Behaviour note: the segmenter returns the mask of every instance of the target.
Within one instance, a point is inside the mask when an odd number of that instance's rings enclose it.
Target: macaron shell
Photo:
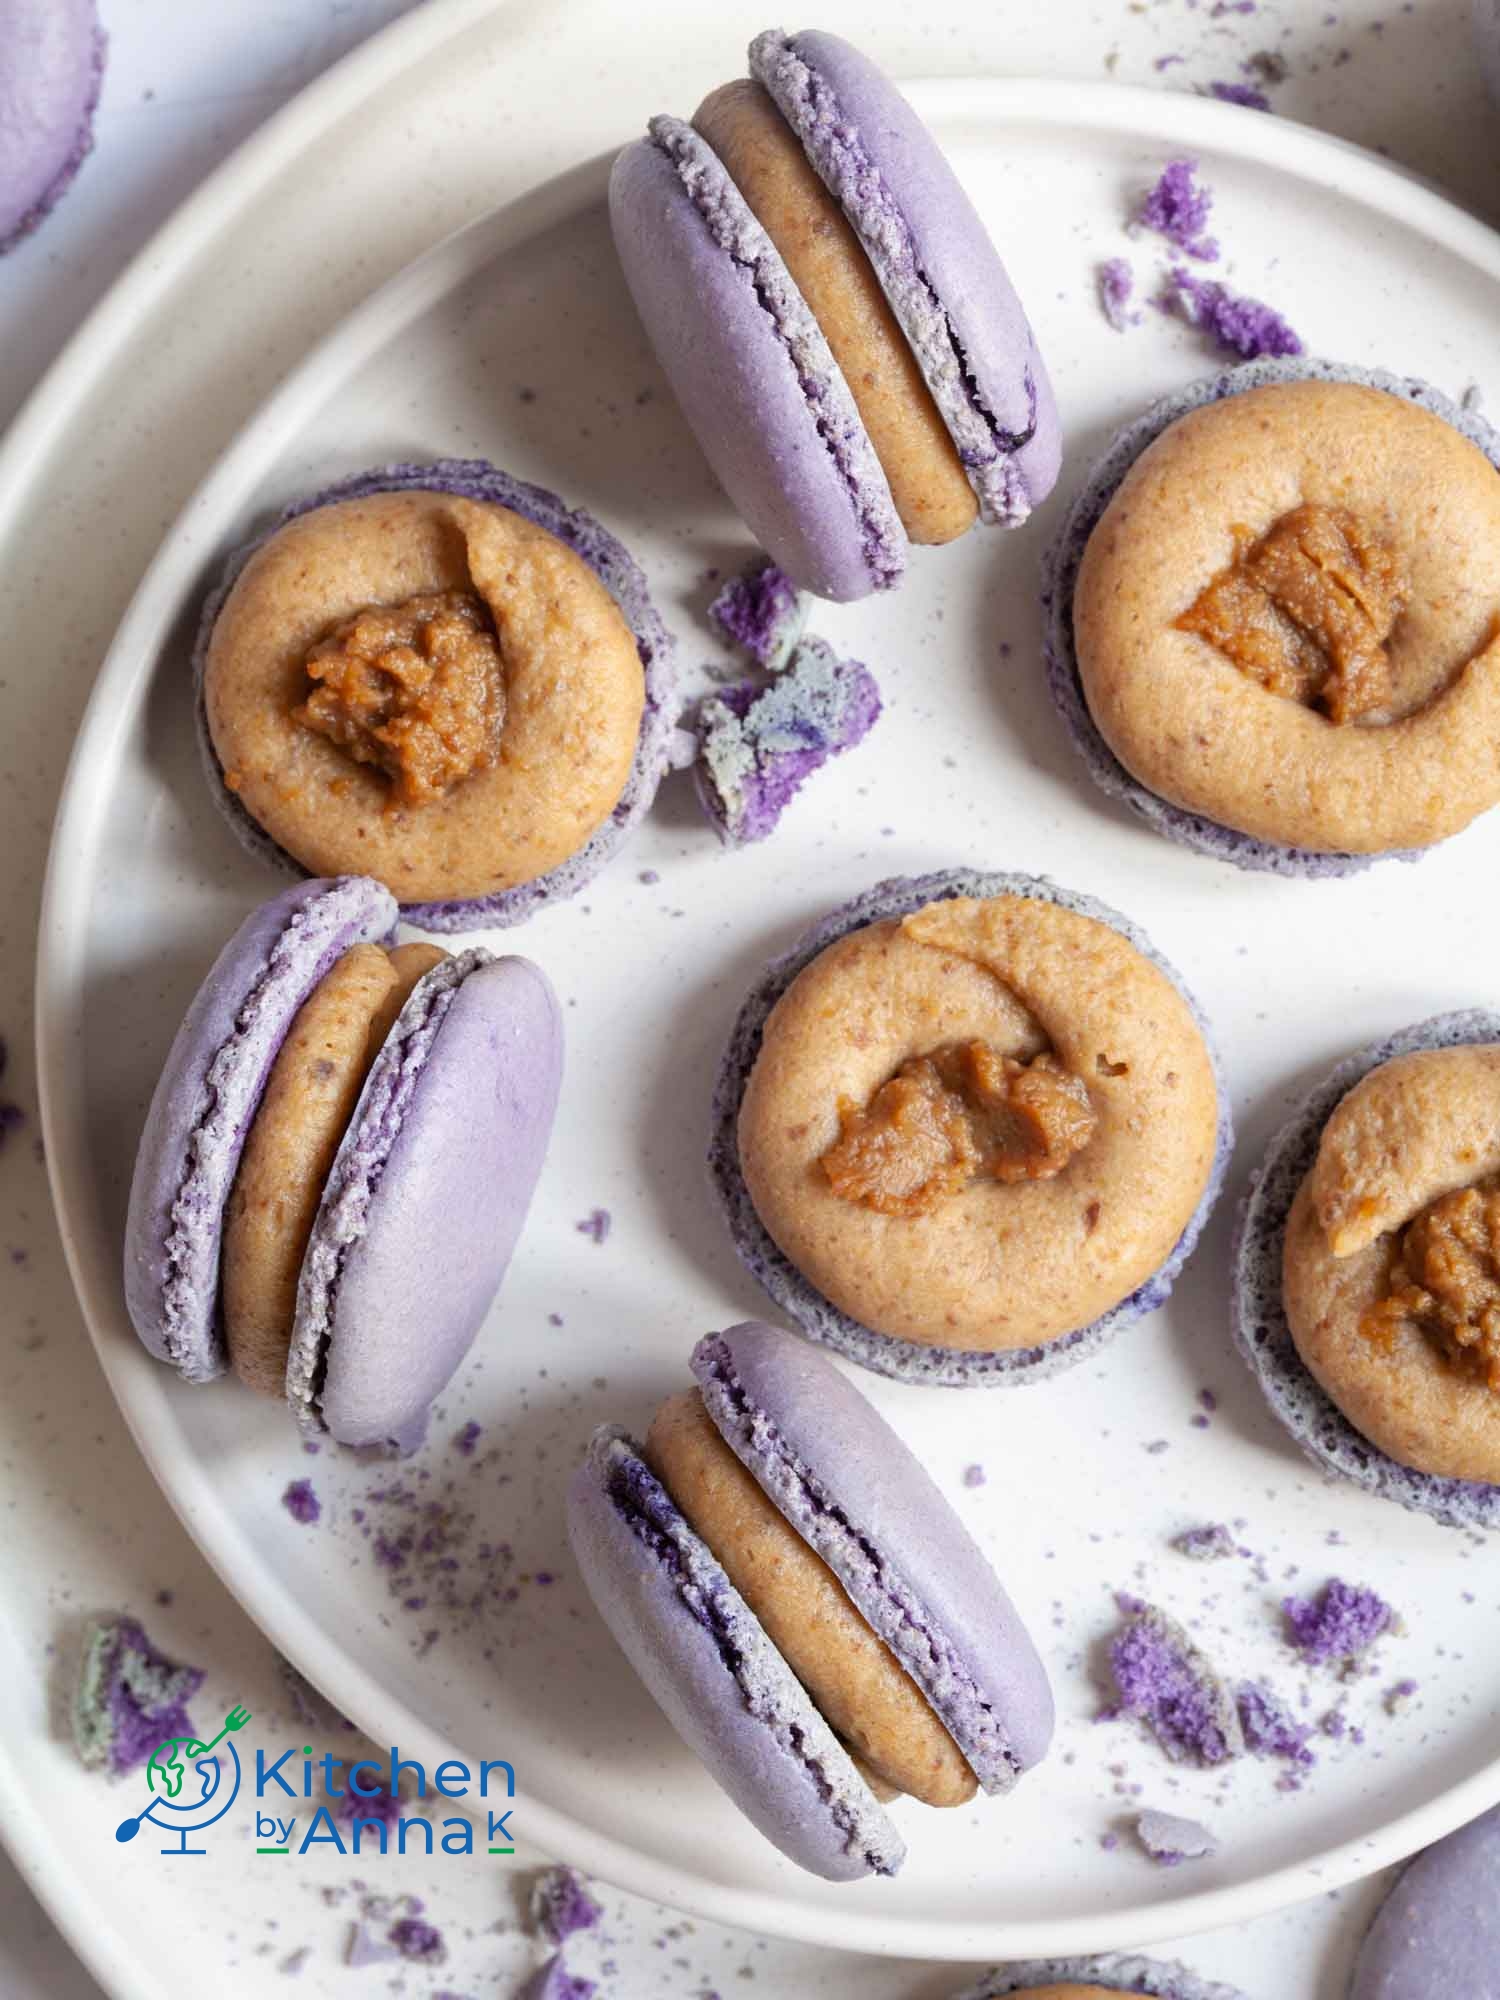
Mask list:
[[[1179,1963],[1153,1960],[1135,1954],[1113,1953],[1095,1957],[1028,1961],[1000,1967],[956,1996],[954,2000],[998,2000],[1002,1997],[1057,1985],[1101,1988],[1106,1992],[1156,1996],[1156,2000],[1246,2000],[1242,1993],[1223,1984],[1206,1980]]]
[[[706,142],[680,120],[657,119],[652,138],[629,145],[616,161],[610,180],[610,220],[626,280],[657,357],[719,481],[756,538],[798,585],[828,599],[853,601],[898,579],[907,545],[883,475],[832,354],[764,231]]]
[[[214,1379],[228,1363],[217,1298],[223,1215],[248,1130],[269,1070],[298,1009],[337,958],[354,943],[381,941],[393,931],[397,911],[389,891],[366,877],[304,880],[253,911],[221,951],[188,1010],[163,1066],[139,1142],[125,1230],[124,1285],[127,1308],[142,1344],[193,1382]]]
[[[36,228],[67,188],[93,144],[92,119],[101,91],[107,45],[94,0],[0,0],[0,255]]]
[[[827,1880],[845,1881],[898,1868],[905,1852],[900,1836],[749,1609],[623,1432],[609,1427],[597,1433],[568,1493],[568,1535],[585,1584],[609,1629],[675,1730],[747,1818],[790,1860]]]
[[[1348,2000],[1473,2000],[1500,2000],[1500,1811],[1495,1809],[1421,1853],[1403,1872],[1380,1909],[1359,1951]]]
[[[288,1396],[303,1423],[350,1445],[389,1443],[408,1449],[420,1438],[431,1403],[466,1355],[503,1280],[543,1164],[562,1076],[562,1023],[557,999],[544,974],[528,961],[472,951],[442,962],[418,983],[376,1061],[331,1172],[304,1263],[288,1373]]]
[[[794,1527],[833,1570],[863,1615],[920,1687],[988,1792],[1005,1791],[1047,1752],[1055,1720],[1052,1693],[1038,1652],[990,1564],[922,1465],[863,1394],[831,1362],[796,1336],[762,1322],[746,1322],[700,1340],[691,1363],[708,1412],[732,1449]]]
[[[767,31],[750,46],[750,72],[768,89],[860,237],[949,427],[987,519],[1009,525],[1022,521],[1050,492],[1061,466],[1061,429],[1052,391],[1029,321],[987,231],[944,154],[904,96],[881,70],[849,42],[829,33]]]

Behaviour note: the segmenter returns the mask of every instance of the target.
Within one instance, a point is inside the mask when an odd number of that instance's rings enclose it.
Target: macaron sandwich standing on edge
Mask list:
[[[136,1159],[125,1238],[125,1296],[141,1342],[191,1383],[208,1382],[232,1367],[251,1387],[286,1397],[303,1430],[348,1444],[416,1448],[431,1405],[467,1353],[503,1279],[542,1166],[560,1088],[561,1014],[549,982],[533,963],[475,948],[452,957],[427,944],[389,946],[398,914],[393,896],[369,877],[304,881],[252,912],[220,953],[175,1036],[149,1110]]]
[[[825,1879],[844,1881],[898,1870],[906,1845],[884,1804],[902,1790],[935,1805],[963,1805],[976,1791],[1005,1792],[1046,1753],[1053,1727],[1053,1700],[1039,1654],[985,1557],[920,1463],[839,1369],[792,1334],[757,1321],[703,1338],[690,1360],[698,1391],[671,1398],[659,1409],[644,1446],[614,1425],[598,1430],[568,1492],[569,1537],[584,1581],[599,1611],[669,1721],[735,1803],[787,1858]]]
[[[609,189],[612,225],[625,276],[659,360],[723,488],[774,561],[806,591],[848,601],[899,583],[910,543],[951,541],[976,520],[1019,525],[1050,491],[1060,466],[1061,432],[1049,381],[1025,313],[984,226],[939,147],[901,93],[864,55],[831,33],[769,30],[750,45],[750,78],[712,93],[690,122],[662,115],[616,161]]]

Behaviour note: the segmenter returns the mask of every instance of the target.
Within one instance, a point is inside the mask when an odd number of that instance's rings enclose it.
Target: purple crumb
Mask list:
[[[442,1934],[437,1927],[414,1915],[398,1920],[387,1934],[389,1942],[403,1958],[421,1964],[437,1964],[443,1962],[447,1954]]]
[[[278,1969],[282,1974],[295,1977],[301,1974],[312,1955],[312,1948],[307,1945],[295,1949],[282,1960]]]
[[[1233,1696],[1215,1670],[1178,1623],[1155,1606],[1124,1598],[1121,1606],[1128,1611],[1127,1621],[1111,1642],[1109,1656],[1122,1710],[1145,1723],[1171,1761],[1187,1761],[1211,1767],[1240,1755],[1245,1745]]]
[[[305,1478],[288,1483],[282,1496],[282,1504],[294,1520],[301,1525],[315,1525],[321,1517],[322,1510],[311,1481]]]
[[[1371,1589],[1349,1584],[1336,1577],[1329,1580],[1314,1598],[1284,1598],[1282,1607],[1287,1623],[1287,1640],[1308,1665],[1349,1665],[1359,1659],[1384,1635],[1396,1629],[1398,1621],[1394,1610]]]
[[[452,1448],[464,1457],[472,1456],[482,1432],[482,1426],[476,1421],[470,1419],[452,1439]]]
[[[1219,101],[1262,112],[1270,112],[1272,108],[1271,102],[1263,91],[1251,84],[1235,81],[1212,81],[1208,87],[1209,94]]]
[[[595,1982],[569,1973],[565,1967],[562,1954],[555,1954],[525,1982],[516,1996],[516,2000],[591,2000],[598,1990]]]
[[[881,714],[882,702],[874,678],[859,661],[840,661],[823,641],[811,637],[799,644],[786,670],[766,688],[751,682],[736,683],[699,703],[695,720],[698,745],[696,772],[700,803],[726,845],[746,845],[766,838],[806,779],[831,758],[859,744]]]
[[[1419,1682],[1409,1677],[1400,1680],[1392,1685],[1386,1692],[1383,1698],[1383,1705],[1388,1715],[1395,1716],[1403,1712],[1409,1705],[1419,1688]]]
[[[120,1776],[141,1767],[164,1739],[196,1737],[186,1705],[204,1681],[203,1670],[174,1662],[156,1648],[136,1619],[120,1617],[94,1621],[86,1632],[72,1711],[73,1737],[82,1763]]]
[[[398,1824],[408,1802],[399,1792],[393,1793],[388,1786],[370,1794],[363,1794],[349,1787],[334,1799],[333,1817],[352,1829],[359,1822],[376,1822],[388,1833]]]
[[[602,1914],[600,1906],[591,1895],[585,1878],[571,1867],[560,1865],[545,1870],[534,1883],[530,1901],[530,1920],[533,1931],[559,1947],[575,1934],[597,1927]]]
[[[787,666],[802,634],[808,601],[783,571],[767,558],[757,561],[740,576],[726,583],[708,607],[708,615],[731,643],[742,648],[760,666],[773,673]]]
[[[1186,1530],[1172,1538],[1171,1546],[1177,1552],[1195,1561],[1218,1561],[1234,1556],[1237,1552],[1237,1545],[1229,1528],[1221,1523],[1212,1523]]]
[[[965,1488],[972,1489],[983,1487],[986,1483],[986,1473],[982,1464],[974,1463],[965,1467],[962,1477],[962,1483]]]
[[[1267,1683],[1245,1681],[1236,1688],[1236,1701],[1246,1747],[1256,1756],[1282,1759],[1305,1769],[1316,1765],[1316,1755],[1308,1746],[1313,1726],[1298,1721],[1286,1703]]]
[[[1133,1825],[1136,1836],[1144,1850],[1158,1866],[1175,1867],[1187,1861],[1211,1857],[1217,1850],[1217,1841],[1208,1829],[1195,1820],[1153,1809],[1139,1813]]]
[[[661,877],[659,871],[649,868],[640,871],[637,878],[640,884],[647,886],[654,886],[660,883]]]
[[[1251,297],[1239,295],[1216,281],[1199,279],[1180,265],[1173,265],[1166,276],[1166,291],[1159,302],[1166,311],[1176,307],[1190,324],[1210,334],[1220,346],[1248,360],[1265,356],[1278,357],[1303,354],[1303,342],[1282,316],[1271,307]]]
[[[360,1920],[352,1924],[347,1940],[344,1957],[345,1966],[352,1969],[360,1969],[376,1963],[388,1962],[398,1957],[399,1953],[395,1947],[379,1938],[369,1926]]]
[[[1130,305],[1134,292],[1134,276],[1125,258],[1115,257],[1102,262],[1097,270],[1098,293],[1101,309],[1108,324],[1117,332],[1124,332],[1129,326],[1140,323],[1142,315],[1139,311],[1130,311]]]
[[[1158,73],[1163,73],[1170,68],[1184,63],[1185,57],[1179,53],[1167,53],[1156,58],[1153,66]]]
[[[1212,191],[1195,181],[1197,161],[1185,156],[1168,162],[1154,186],[1145,194],[1130,226],[1134,229],[1146,229],[1165,238],[1186,255],[1198,261],[1213,262],[1219,257],[1219,242],[1204,232],[1213,203]]]
[[[602,1245],[607,1241],[612,1225],[612,1217],[610,1211],[601,1207],[596,1207],[584,1218],[576,1223],[576,1231],[587,1236],[597,1245]]]

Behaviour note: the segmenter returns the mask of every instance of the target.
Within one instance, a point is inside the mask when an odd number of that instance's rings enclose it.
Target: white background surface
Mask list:
[[[288,93],[361,35],[402,10],[388,0],[343,7],[218,5],[210,9],[124,2],[107,11],[115,41],[97,152],[67,203],[36,239],[0,266],[0,416],[10,415],[57,344],[130,254],[204,170]],[[34,1637],[63,1636],[78,1607],[176,1591],[172,1636],[186,1652],[217,1665],[265,1650],[187,1544],[141,1469],[86,1352],[47,1221],[42,1176],[23,1137],[0,1156],[0,1246],[26,1249],[24,1265],[0,1256],[0,1323],[7,1332],[0,1400],[12,1504],[44,1502],[49,1536],[26,1580],[21,1623]],[[1274,94],[1279,109],[1387,148],[1475,201],[1494,161],[1458,4],[1346,8],[1332,27],[1324,0],[1213,20],[1175,0],[1147,8],[1084,6],[1009,7],[1008,68],[1096,76],[1112,53],[1119,76],[1148,83],[1235,76],[1244,52],[1270,46],[1286,53],[1293,75]],[[135,577],[139,521],[117,549],[85,533],[89,468],[80,466],[57,532],[79,539],[79,557],[98,581],[85,614],[64,608],[55,658],[39,663],[0,656],[0,705],[8,676],[46,672],[57,695],[36,738],[0,725],[0,771],[8,868],[0,907],[0,1023],[13,1057],[3,1091],[32,1106],[27,1011],[31,933],[46,827],[68,737],[102,641]],[[612,1912],[619,1969],[606,1991],[699,1993],[750,1965],[762,1991],[936,1997],[957,1981],[884,1965],[873,1972],[784,1947],[756,1948],[703,1928],[665,1949],[657,1943],[673,1920],[639,1905]],[[1189,1950],[1203,1970],[1238,1979],[1253,1996],[1340,2000],[1349,1945],[1371,1897],[1366,1891]],[[0,1988],[10,1994],[92,1992],[21,1891],[9,1888],[0,1916]],[[933,8],[933,27],[887,58],[910,73],[961,68],[972,62],[959,9]],[[253,1953],[277,1897],[247,1891],[243,1908],[219,1909],[235,1961]],[[401,218],[407,255],[425,239],[419,218]],[[497,1949],[496,1972],[504,1980],[525,1954]],[[854,10],[830,7],[819,18],[833,27],[852,23]],[[1181,51],[1193,60],[1155,75],[1155,60]],[[211,1970],[201,1962],[183,1975],[185,1993]],[[503,117],[503,78],[486,78]],[[348,1974],[373,1991],[382,1973]],[[621,10],[621,26],[641,21],[640,9]],[[280,1987],[267,1953],[266,1990]],[[333,1949],[327,1921],[315,1947]],[[460,216],[434,217],[432,235]]]

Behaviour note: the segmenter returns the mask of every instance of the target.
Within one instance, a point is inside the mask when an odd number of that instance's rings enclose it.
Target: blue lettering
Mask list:
[[[263,1796],[268,1782],[274,1779],[281,1787],[286,1796],[295,1797],[295,1792],[281,1772],[281,1767],[294,1752],[288,1748],[269,1767],[265,1761],[265,1753],[257,1748],[256,1755],[256,1796]]]
[[[464,1762],[457,1760],[447,1760],[436,1768],[434,1775],[434,1786],[441,1795],[451,1798],[462,1797],[470,1780],[469,1768]],[[453,1778],[450,1773],[457,1773]]]
[[[359,1796],[369,1798],[381,1796],[384,1788],[379,1781],[382,1767],[373,1760],[364,1759],[353,1763],[349,1768],[349,1778],[350,1790]],[[367,1769],[375,1774],[377,1781],[374,1785],[367,1787],[360,1783],[357,1773]]]
[[[410,1771],[416,1774],[416,1792],[419,1799],[426,1796],[426,1776],[424,1767],[418,1760],[401,1760],[396,1746],[391,1746],[389,1756],[389,1792],[393,1799],[401,1795],[401,1773]]]
[[[481,1765],[479,1789],[481,1798],[487,1796],[488,1775],[492,1770],[503,1771],[506,1778],[505,1795],[512,1799],[515,1794],[515,1776],[512,1766],[503,1760],[484,1760]]]
[[[406,1851],[407,1831],[408,1827],[421,1829],[425,1842],[424,1852],[431,1854],[433,1850],[433,1830],[431,1824],[427,1819],[420,1817],[407,1818],[403,1817],[398,1820],[398,1852],[404,1855]]]
[[[514,1837],[507,1826],[513,1807],[503,1814],[497,1815],[493,1812],[489,1816],[489,1839],[492,1845],[499,1840],[510,1842]]]
[[[342,1856],[347,1852],[343,1839],[333,1822],[326,1807],[319,1807],[312,1820],[298,1848],[298,1855],[304,1855],[313,1844],[332,1844]]]
[[[454,1831],[444,1831],[441,1844],[444,1852],[451,1854],[471,1854],[473,1850],[473,1831],[471,1821],[459,1818],[450,1818],[443,1821],[443,1827]]]

